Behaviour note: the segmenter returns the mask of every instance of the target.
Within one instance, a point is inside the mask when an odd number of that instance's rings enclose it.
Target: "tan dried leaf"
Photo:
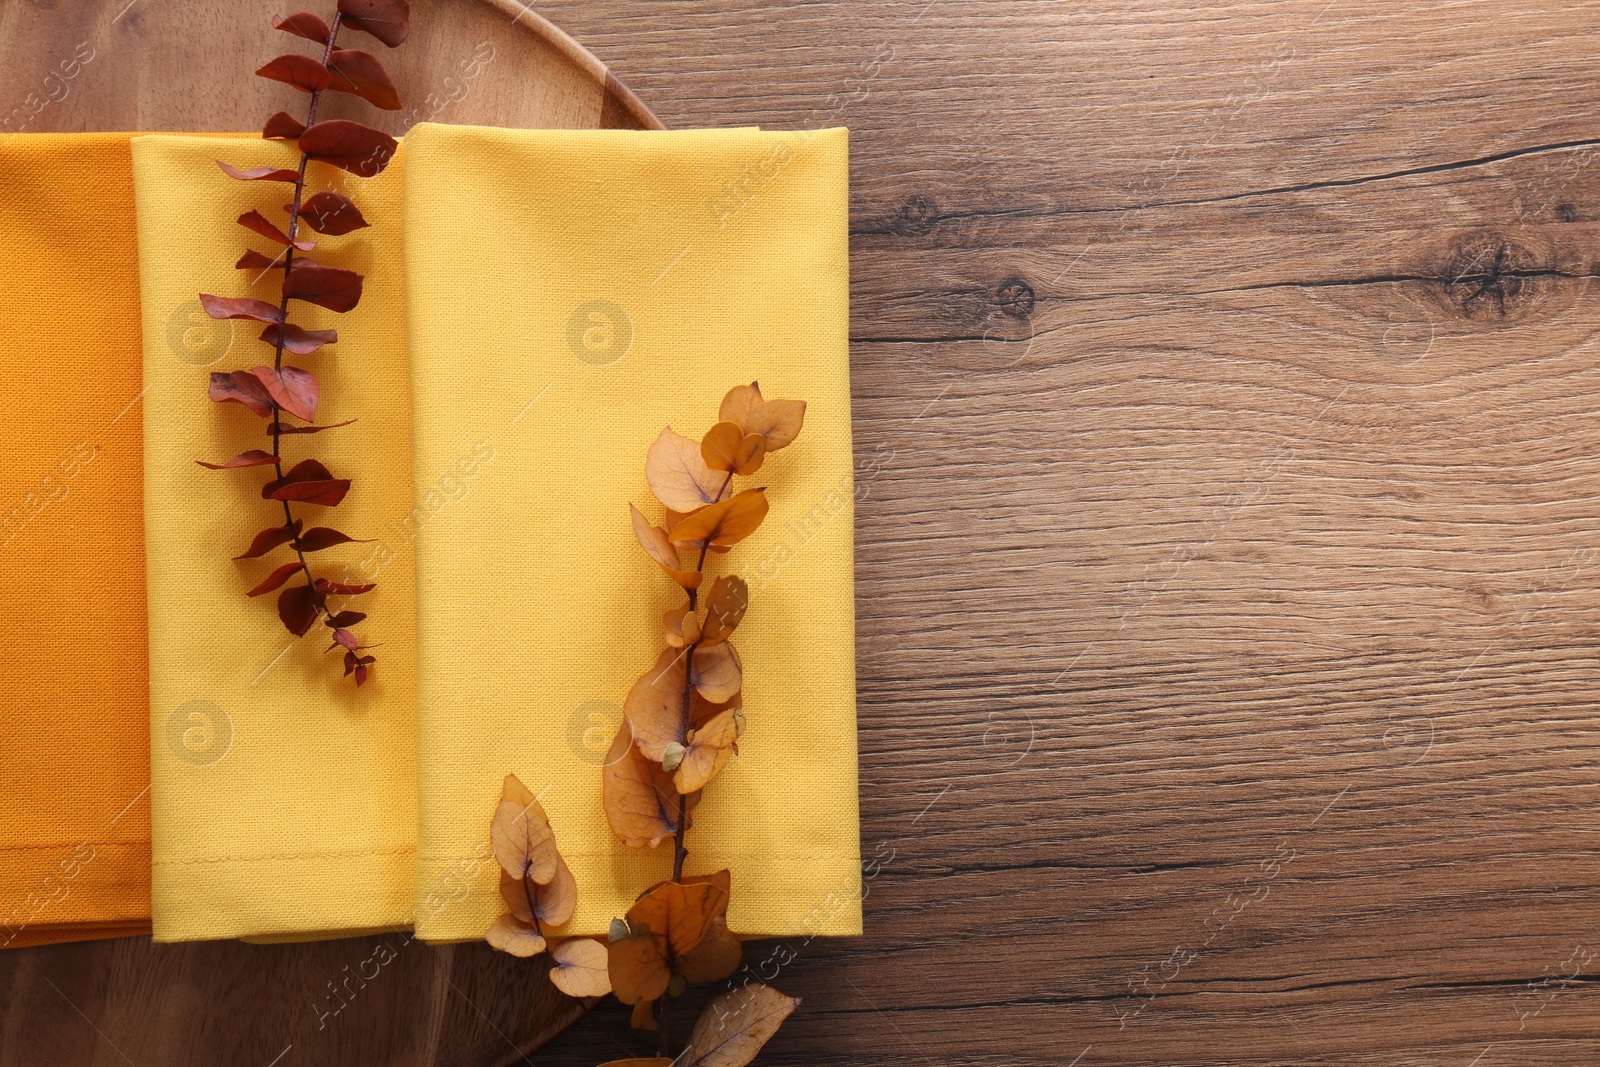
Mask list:
[[[727,575],[716,578],[705,599],[706,611],[706,620],[700,640],[702,647],[721,643],[729,638],[742,620],[748,607],[749,596],[747,583],[739,576]]]
[[[714,872],[698,875],[685,875],[682,880],[683,885],[707,884],[715,887],[721,891],[722,896],[718,907],[714,914],[716,918],[725,920],[727,907],[731,893],[731,870],[724,868]]]
[[[702,457],[699,443],[686,438],[667,427],[650,447],[646,459],[646,479],[653,493],[664,506],[674,511],[687,513],[717,502],[728,483],[727,476],[711,470]]]
[[[500,892],[513,917],[526,924],[533,925],[533,915],[537,914],[540,923],[546,926],[560,926],[569,921],[575,909],[577,894],[576,881],[565,861],[558,857],[558,872],[549,884],[541,886],[529,880],[515,878],[502,870],[500,880]],[[530,897],[534,907],[529,906]]]
[[[684,741],[687,725],[684,713],[686,651],[669,647],[662,650],[654,664],[634,684],[625,698],[623,710],[637,747],[649,759],[659,761],[669,743]]]
[[[717,915],[725,914],[729,892],[714,879],[701,880],[686,877],[684,883],[666,882],[651,889],[629,909],[627,916],[630,927],[643,926],[665,935],[667,955],[670,961],[675,962],[699,946],[710,931]]]
[[[701,790],[722,770],[734,748],[742,726],[743,712],[735,707],[726,710],[715,717],[701,729],[689,731],[684,746],[683,756],[674,773],[674,786],[681,793],[691,793]]]
[[[719,503],[708,506],[690,514],[672,528],[667,535],[672,542],[706,547],[723,552],[755,531],[767,515],[769,507],[764,488],[755,488],[743,491]]]
[[[753,475],[761,469],[768,449],[766,439],[758,434],[747,434],[741,439],[734,457],[734,472],[743,476]]]
[[[675,1062],[681,1067],[743,1067],[752,1062],[761,1049],[800,1003],[800,999],[786,996],[761,983],[752,983],[717,996],[709,1001],[696,1023],[686,1047]]]
[[[720,889],[722,896],[721,903],[713,917],[711,927],[704,941],[678,961],[676,969],[689,983],[703,983],[721,981],[736,972],[743,961],[742,941],[726,927],[726,911],[731,885],[731,876],[727,868],[707,875],[685,876],[684,884],[707,883]]]
[[[701,625],[699,619],[685,604],[664,613],[663,619],[666,630],[666,639],[668,644],[675,648],[681,648],[697,642],[701,639]]]
[[[738,423],[725,421],[715,424],[703,437],[701,443],[701,452],[702,458],[707,467],[714,471],[726,472],[734,470],[737,457],[744,434]]]
[[[724,703],[734,698],[742,689],[742,666],[735,648],[729,641],[718,644],[697,648],[691,660],[690,671],[694,688],[709,701],[716,703]],[[680,737],[668,740],[684,740]]]
[[[621,1003],[632,1005],[645,1000],[654,1000],[665,994],[672,977],[667,961],[665,937],[648,929],[630,929],[626,936],[607,942],[608,973],[613,992]]]
[[[636,1004],[641,1000],[658,998],[666,992],[679,963],[705,941],[720,914],[725,914],[728,892],[714,880],[683,884],[665,881],[644,894],[627,912],[626,934],[608,942],[609,972],[614,992],[623,1003]]]
[[[517,878],[528,877],[537,884],[546,885],[555,875],[559,858],[547,814],[532,793],[513,775],[507,775],[503,787],[503,793],[491,826],[491,839],[496,859],[507,873]]]
[[[600,997],[612,992],[608,971],[608,953],[605,944],[592,938],[568,938],[558,942],[551,948],[552,964],[550,976],[553,983],[563,992],[572,997]]]
[[[486,941],[495,949],[523,958],[532,957],[544,951],[546,947],[545,939],[531,928],[519,921],[512,914],[502,914],[491,925],[485,936]]]
[[[714,471],[731,472],[746,476],[756,473],[762,465],[767,448],[765,439],[760,434],[746,434],[736,422],[719,422],[702,438],[701,447],[703,461]]]
[[[732,388],[725,396],[719,408],[719,421],[732,422],[743,428],[747,426],[750,413],[763,399],[757,382],[753,382],[748,385],[739,385]]]
[[[645,757],[634,744],[628,724],[624,720],[607,755],[602,772],[602,799],[608,822],[613,832],[629,847],[654,847],[676,831],[678,798],[669,776],[658,763]],[[690,797],[691,807],[698,798]]]
[[[743,942],[723,925],[717,924],[704,941],[681,960],[677,971],[691,984],[701,984],[721,981],[733,975],[743,964]]]
[[[756,383],[747,386],[736,386],[724,398],[719,413],[720,421],[736,423],[743,434],[762,437],[764,454],[777,451],[791,443],[802,430],[806,408],[805,402],[792,400],[764,400]]]
[[[762,402],[753,409],[743,426],[747,433],[759,435],[764,439],[766,452],[775,452],[787,446],[799,435],[803,426],[806,407],[806,402],[780,399]]]
[[[570,920],[575,910],[577,899],[577,887],[575,879],[564,859],[558,856],[558,870],[548,885],[533,886],[536,912],[541,923],[547,926],[561,926]]]
[[[529,897],[532,893],[533,885],[524,879],[516,878],[501,869],[499,887],[502,898],[512,916],[523,923],[531,925],[533,921],[533,911],[529,904]]]
[[[630,503],[630,510],[634,533],[640,544],[673,580],[686,589],[698,588],[703,578],[700,572],[684,569],[679,549],[668,537],[664,529],[652,526],[639,510]]]

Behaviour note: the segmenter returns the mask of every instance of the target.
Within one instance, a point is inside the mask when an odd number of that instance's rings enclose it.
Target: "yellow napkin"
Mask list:
[[[23,134],[0,138],[0,388],[0,649],[0,937],[0,947],[129,935],[149,931],[149,825],[140,409],[139,302],[128,134]]]
[[[541,798],[580,888],[574,931],[601,934],[644,888],[671,874],[670,842],[655,850],[626,849],[608,830],[600,802],[600,764],[620,717],[620,700],[661,647],[661,613],[682,598],[633,540],[628,502],[660,520],[643,476],[646,449],[667,423],[696,438],[710,427],[727,388],[758,378],[766,395],[809,402],[804,434],[762,468],[773,509],[764,527],[719,564],[749,579],[752,605],[736,639],[744,661],[747,726],[740,752],[708,790],[688,839],[690,873],[732,868],[731,927],[746,935],[853,934],[860,931],[852,580],[853,493],[848,368],[846,131],[533,132],[420,124],[407,135],[406,246],[418,527],[418,931],[427,940],[477,938],[502,909],[487,831],[505,773],[514,772]]]
[[[256,138],[152,136],[133,139],[144,350],[145,519],[149,593],[154,937],[160,941],[218,938],[307,939],[404,925],[412,909],[415,836],[415,643],[410,454],[411,435],[401,251],[402,183],[400,160],[369,181],[313,163],[308,191],[327,186],[350,193],[373,226],[339,238],[321,238],[314,259],[367,275],[361,305],[342,316],[296,301],[296,322],[311,328],[337,328],[340,342],[292,362],[317,374],[323,388],[319,424],[359,418],[352,426],[283,439],[287,457],[315,457],[355,485],[338,508],[297,507],[309,526],[327,524],[373,543],[344,545],[310,556],[316,570],[339,581],[377,581],[377,589],[352,605],[371,616],[357,628],[364,642],[382,644],[371,681],[357,690],[319,630],[295,640],[278,622],[273,595],[247,600],[244,592],[281,560],[230,561],[276,518],[259,493],[261,470],[209,471],[196,465],[269,445],[264,422],[241,407],[207,400],[208,374],[271,361],[258,324],[209,320],[200,311],[197,292],[276,299],[277,286],[232,266],[245,247],[277,251],[233,221],[248,208],[284,222],[287,184],[230,180],[214,164],[293,166],[292,149]]]

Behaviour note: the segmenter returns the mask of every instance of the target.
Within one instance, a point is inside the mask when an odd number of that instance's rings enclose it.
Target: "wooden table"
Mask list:
[[[1591,285],[1600,215],[1593,48],[1600,9],[1286,0],[1245,7],[926,0],[784,3],[554,0],[538,9],[591,48],[670,125],[850,126],[854,132],[853,269],[863,830],[869,936],[857,942],[795,943],[774,984],[806,1000],[761,1062],[771,1065],[1317,1064],[1464,1067],[1600,1063],[1600,853],[1597,849],[1600,515],[1600,296]],[[531,1061],[585,1065],[634,1049],[620,1010],[605,1006]],[[515,1014],[516,989],[484,988],[473,1054],[444,1048],[439,1063],[519,1063],[490,1030]],[[398,993],[370,1009],[396,1036],[344,1062],[403,1063],[417,1026]],[[77,1019],[85,1062],[122,1063]]]

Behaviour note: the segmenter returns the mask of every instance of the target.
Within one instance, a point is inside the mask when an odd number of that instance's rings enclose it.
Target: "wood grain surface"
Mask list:
[[[1600,295],[1595,286],[1600,187],[1592,48],[1600,6],[1297,0],[1198,9],[1164,0],[733,3],[720,0],[555,0],[538,9],[601,57],[667,124],[853,128],[853,292],[865,939],[751,945],[751,964],[804,1002],[761,1062],[779,1065],[1342,1065],[1456,1067],[1600,1063],[1600,735],[1594,691],[1600,680],[1600,430]],[[202,977],[136,941],[9,954],[0,960],[6,1049],[18,1048],[45,967],[88,1017],[51,1016],[80,1052],[12,1062],[122,1063],[107,1045],[162,1026],[225,1027],[239,1020],[205,1012]],[[648,1047],[605,1005],[529,1062],[588,1065]],[[417,1002],[397,988],[380,1007],[392,1039],[360,1047],[360,1063],[421,1063]],[[265,999],[307,979],[283,949],[261,949],[262,973],[231,976]],[[143,1019],[138,1000],[159,982],[195,983],[184,1017]],[[433,1051],[436,1063],[521,1063],[505,1044]],[[519,1004],[510,988],[473,997],[502,1030]]]

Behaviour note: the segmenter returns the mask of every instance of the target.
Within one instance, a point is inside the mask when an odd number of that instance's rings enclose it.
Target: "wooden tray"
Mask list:
[[[515,1062],[584,1015],[584,1006],[555,992],[540,964],[496,954],[484,945],[426,946],[397,934],[299,945],[257,946],[234,942],[155,946],[145,937],[0,952],[0,1067],[58,1064],[213,1065],[407,1067],[440,1063],[482,1065]],[[288,99],[285,89],[250,73],[293,43],[270,29],[271,14],[332,7],[324,0],[289,6],[258,0],[97,0],[61,7],[41,1],[0,5],[0,70],[7,71],[13,131],[254,130]],[[382,56],[409,107],[386,114],[331,95],[328,117],[352,116],[399,134],[419,121],[549,128],[661,128],[658,120],[601,62],[537,13],[512,0],[412,0],[414,33],[405,46]],[[62,60],[78,56],[75,76],[50,78]]]

